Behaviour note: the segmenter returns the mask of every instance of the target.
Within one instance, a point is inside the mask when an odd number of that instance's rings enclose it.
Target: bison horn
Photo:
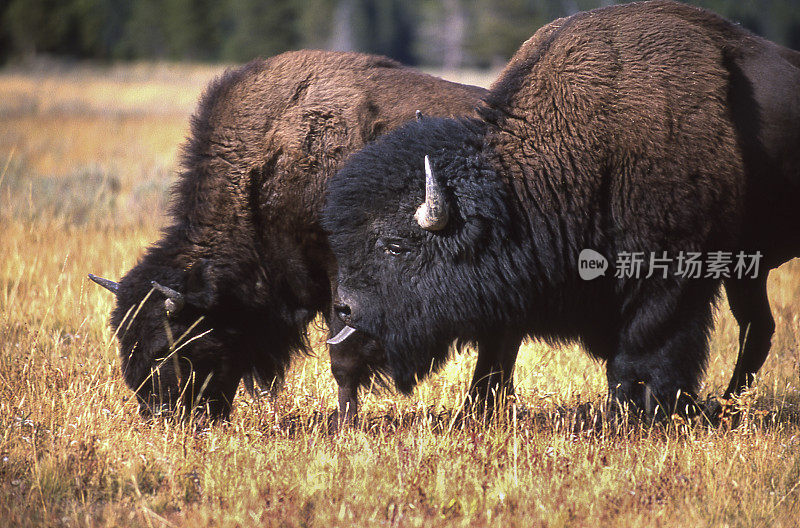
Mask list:
[[[119,284],[113,281],[100,277],[94,275],[89,272],[88,278],[97,284],[105,288],[111,292],[116,295],[118,294]]]
[[[414,216],[421,228],[431,231],[437,231],[443,229],[446,225],[448,221],[448,208],[445,196],[443,190],[435,178],[430,163],[429,158],[426,154],[424,162],[425,166],[426,180],[425,187],[426,191],[425,202],[420,205]]]
[[[151,286],[158,291],[167,297],[164,303],[165,308],[168,313],[176,313],[182,309],[185,303],[184,295],[174,290],[164,286],[155,281],[151,281]]]
[[[420,110],[416,110],[415,114],[416,118],[416,121],[420,122],[423,118],[423,115],[421,111]]]

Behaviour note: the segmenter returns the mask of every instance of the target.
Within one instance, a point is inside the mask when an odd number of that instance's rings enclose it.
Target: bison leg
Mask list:
[[[231,377],[227,379],[219,381],[214,396],[203,402],[203,409],[213,421],[220,420],[227,421],[230,415],[237,388],[240,381],[238,377]]]
[[[707,334],[711,323],[712,288],[705,282],[669,292],[655,290],[642,295],[642,301],[620,334],[617,350],[608,361],[607,372],[611,402],[623,410],[629,403],[631,411],[644,412],[648,418],[662,418],[673,413],[695,413],[694,396],[708,356]]]
[[[184,391],[184,404],[187,409],[192,409],[213,422],[220,421],[228,421],[237,389],[242,376],[240,372],[228,366],[218,366],[213,369],[200,369],[191,373]]]
[[[469,391],[468,403],[482,409],[485,404],[486,413],[491,413],[496,406],[506,398],[514,394],[513,379],[513,370],[522,338],[517,333],[511,333],[478,340],[478,355],[472,382]]]
[[[739,394],[751,385],[756,374],[767,358],[775,328],[775,323],[771,313],[766,286],[768,273],[764,273],[761,277],[751,280],[730,280],[725,282],[725,288],[731,310],[739,326],[739,353],[736,365],[728,387],[724,394],[726,398]]]

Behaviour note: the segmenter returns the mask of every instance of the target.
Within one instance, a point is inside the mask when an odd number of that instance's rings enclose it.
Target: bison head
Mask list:
[[[130,271],[119,284],[90,275],[91,279],[113,292],[118,299],[110,322],[119,340],[122,368],[126,382],[135,392],[141,413],[144,417],[184,414],[191,409],[201,410],[214,419],[227,417],[236,387],[241,377],[235,366],[221,356],[226,349],[221,340],[223,336],[215,335],[208,317],[215,293],[210,286],[214,283],[207,277],[211,272],[205,261],[199,261],[187,270],[151,265],[152,259],[148,257]]]
[[[442,363],[453,340],[472,341],[495,330],[498,324],[515,326],[526,274],[517,269],[520,234],[519,209],[512,200],[507,185],[499,179],[486,155],[484,125],[475,120],[425,119],[391,132],[352,156],[330,183],[322,222],[330,235],[330,242],[339,265],[338,313],[347,325],[383,342],[394,381],[401,391],[408,392],[419,378]]]

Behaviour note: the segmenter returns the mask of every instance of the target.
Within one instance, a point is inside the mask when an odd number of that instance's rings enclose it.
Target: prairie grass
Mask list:
[[[120,375],[116,343],[106,323],[114,299],[85,279],[87,271],[116,279],[133,266],[147,245],[159,236],[167,190],[174,176],[178,151],[198,94],[218,68],[142,65],[127,67],[0,72],[0,311],[0,526],[607,526],[799,526],[800,509],[800,262],[789,263],[772,275],[769,285],[777,326],[772,352],[753,391],[742,397],[740,426],[709,427],[700,421],[645,428],[587,427],[606,390],[603,368],[574,346],[555,349],[539,343],[525,343],[516,372],[518,395],[507,416],[485,426],[455,423],[453,411],[461,407],[475,355],[462,353],[407,398],[386,391],[366,395],[361,427],[330,434],[326,423],[337,402],[322,332],[314,333],[316,356],[296,362],[278,396],[254,398],[240,390],[230,424],[199,430],[192,424],[143,423]],[[720,395],[735,363],[738,330],[723,299],[719,307],[703,394]],[[492,78],[461,73],[459,79],[486,84]]]

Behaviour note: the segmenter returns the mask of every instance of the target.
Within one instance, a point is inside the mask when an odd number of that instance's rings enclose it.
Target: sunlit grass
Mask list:
[[[216,69],[137,68],[62,72],[59,86],[34,74],[0,75],[0,105],[24,107],[15,97],[62,98],[3,118],[0,133],[0,178],[0,526],[352,526],[797,526],[800,507],[800,264],[792,262],[773,274],[768,285],[778,326],[771,353],[753,392],[742,401],[746,411],[738,428],[710,428],[698,423],[619,431],[578,427],[584,403],[600,405],[605,387],[604,368],[573,345],[558,350],[539,343],[525,343],[516,371],[517,400],[504,420],[486,427],[458,423],[453,412],[461,407],[474,362],[474,353],[459,354],[409,398],[376,390],[365,396],[361,428],[329,434],[327,419],[337,403],[322,332],[315,332],[316,356],[296,362],[278,396],[255,399],[240,389],[230,424],[198,431],[190,424],[143,423],[120,375],[116,344],[106,323],[114,298],[85,279],[88,271],[115,279],[133,266],[145,247],[159,236],[165,191],[174,176],[177,153],[197,94]],[[735,361],[738,330],[723,300],[719,308],[703,395],[721,394]],[[159,99],[140,96],[160,92],[176,113],[166,114]],[[98,190],[98,183],[112,179],[118,184]],[[105,92],[123,94],[119,103]],[[86,115],[73,109],[95,109]]]

